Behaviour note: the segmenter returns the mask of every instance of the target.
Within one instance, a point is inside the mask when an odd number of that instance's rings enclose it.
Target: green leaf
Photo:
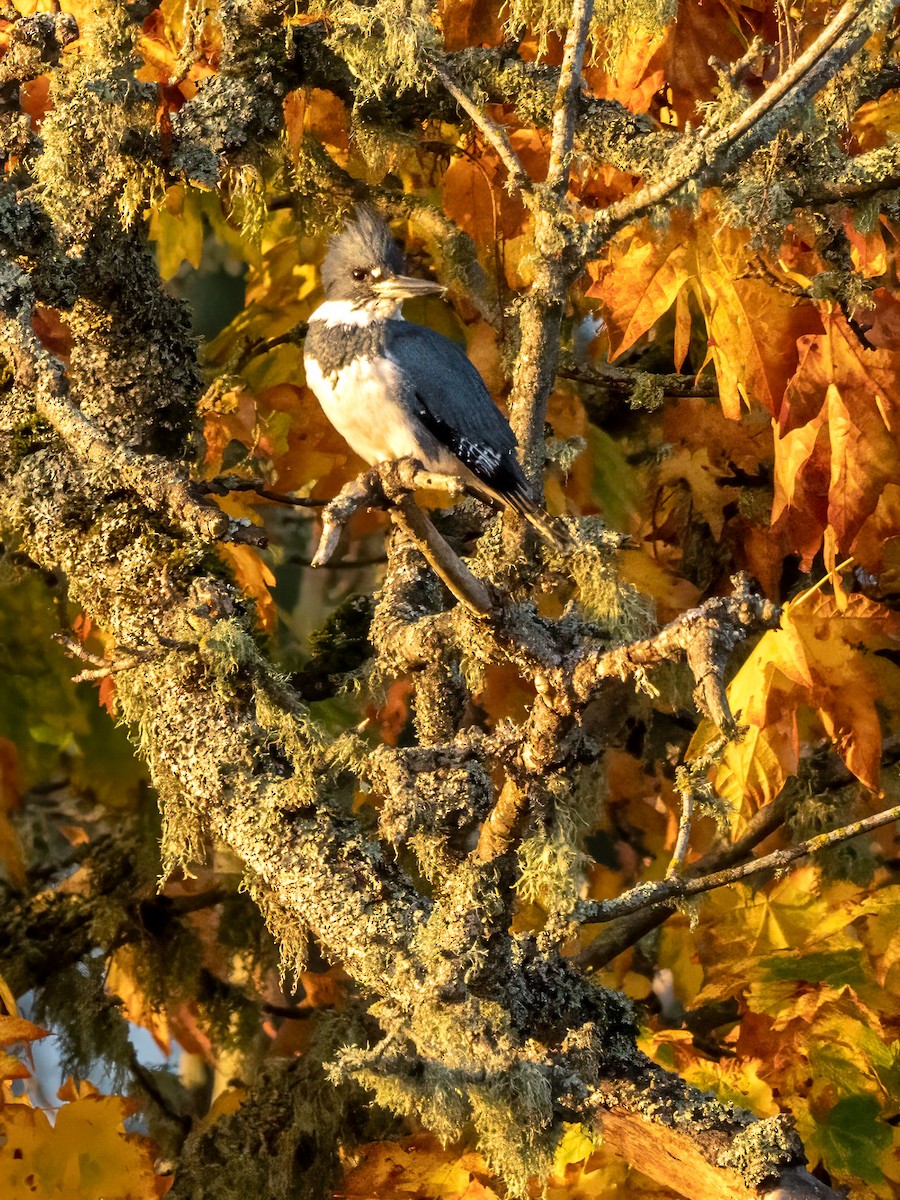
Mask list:
[[[814,1137],[829,1173],[849,1174],[869,1183],[878,1183],[884,1178],[877,1164],[882,1153],[893,1143],[892,1130],[878,1119],[881,1109],[877,1099],[872,1096],[851,1096],[838,1101],[830,1111],[825,1121],[817,1126]]]
[[[829,952],[824,952],[797,956],[790,954],[781,954],[760,960],[761,975],[764,980],[775,981],[797,981],[811,983],[825,983],[836,989],[847,986],[859,989],[872,980],[864,968],[861,949],[846,949]]]
[[[619,445],[607,434],[594,426],[588,426],[588,438],[589,448],[594,464],[593,492],[609,525],[623,532],[629,532],[633,529],[635,514],[640,512],[646,501],[643,485],[635,469],[631,466]]]

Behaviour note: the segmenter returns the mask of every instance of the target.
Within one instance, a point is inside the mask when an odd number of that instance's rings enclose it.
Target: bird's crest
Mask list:
[[[383,218],[365,205],[360,205],[356,209],[353,217],[331,241],[321,269],[322,281],[327,293],[333,284],[343,277],[349,277],[353,269],[361,267],[368,268],[374,266],[389,267],[394,273],[402,273],[404,266],[403,256]]]

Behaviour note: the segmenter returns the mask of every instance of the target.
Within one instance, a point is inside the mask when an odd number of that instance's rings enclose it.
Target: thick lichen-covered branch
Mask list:
[[[624,679],[637,676],[641,679],[647,670],[661,663],[683,658],[690,666],[696,682],[695,700],[700,708],[723,730],[733,731],[735,726],[726,695],[725,670],[730,654],[750,630],[776,628],[780,621],[780,608],[753,591],[745,574],[734,579],[735,591],[731,596],[710,599],[700,607],[686,612],[655,635],[637,642],[606,650],[588,649],[579,656],[572,670],[571,686],[578,697],[587,700],[610,676]]]
[[[139,455],[117,444],[83,416],[81,410],[69,398],[69,381],[60,362],[41,346],[32,328],[33,298],[29,278],[12,263],[0,264],[0,348],[16,372],[17,384],[30,390],[36,413],[52,427],[80,462],[132,489],[146,504],[198,537],[217,540],[239,532],[223,511],[203,503],[195,497],[187,475],[162,458]]]

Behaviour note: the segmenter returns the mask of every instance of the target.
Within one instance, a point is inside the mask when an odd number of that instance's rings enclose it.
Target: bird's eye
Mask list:
[[[361,281],[366,278],[369,272],[365,269],[361,268],[357,268],[352,271],[352,278],[357,281]]]

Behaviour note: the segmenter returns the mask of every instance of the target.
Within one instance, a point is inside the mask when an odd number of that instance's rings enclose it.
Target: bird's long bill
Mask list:
[[[443,286],[434,281],[401,275],[396,275],[374,283],[372,289],[378,297],[400,301],[410,298],[428,295],[443,294],[446,290]]]

